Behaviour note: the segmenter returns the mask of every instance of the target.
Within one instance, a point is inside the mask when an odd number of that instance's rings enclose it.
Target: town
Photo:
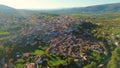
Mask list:
[[[36,10],[16,9],[2,5],[0,5],[0,68],[118,68],[120,65],[119,63],[120,59],[119,57],[120,53],[120,18],[119,7],[119,3],[114,3],[116,4],[110,4],[91,6],[80,8],[73,8],[54,10]]]

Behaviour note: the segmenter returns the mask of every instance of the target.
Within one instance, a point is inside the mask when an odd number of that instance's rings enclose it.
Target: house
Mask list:
[[[28,52],[24,53],[23,52],[22,57],[28,57],[32,54]]]
[[[43,62],[42,56],[40,55],[38,55],[36,56],[34,61],[36,62],[34,63],[40,64],[44,63]]]
[[[78,59],[74,59],[74,62],[78,62],[80,60]]]
[[[115,41],[114,45],[115,44],[117,46],[119,46],[119,42]]]
[[[36,67],[35,63],[29,63],[25,65],[25,68],[36,68]]]
[[[101,64],[97,67],[102,68],[103,68],[104,64]]]

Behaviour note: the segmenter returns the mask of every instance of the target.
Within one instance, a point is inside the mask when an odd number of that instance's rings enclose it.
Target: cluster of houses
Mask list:
[[[63,55],[67,57],[73,57],[77,59],[78,60],[74,60],[78,63],[78,61],[80,65],[81,64],[84,62],[90,63],[88,62],[90,62],[90,58],[89,55],[86,54],[87,52],[91,50],[92,51],[96,52],[100,54],[104,54],[108,55],[106,53],[107,51],[105,47],[104,43],[99,41],[93,37],[92,36],[92,35],[89,31],[88,29],[82,29],[78,30],[80,29],[74,29],[76,30],[71,30],[71,32],[63,32],[63,34],[50,40],[48,43],[49,43],[51,47],[46,51],[49,52],[57,54]],[[77,34],[74,34],[75,33]]]
[[[90,33],[90,30],[86,28],[82,29],[75,28],[79,25],[84,24],[84,22],[78,18],[75,18],[63,16],[59,16],[55,17],[51,17],[50,19],[44,19],[42,20],[36,19],[36,25],[31,24],[28,26],[23,27],[23,32],[22,32],[20,37],[22,36],[21,40],[17,41],[22,43],[24,42],[24,46],[29,45],[33,46],[39,43],[40,46],[41,42],[44,42],[50,45],[50,46],[46,51],[51,53],[63,55],[69,57],[74,57],[79,60],[75,60],[78,64],[79,61],[81,63],[85,61],[90,62],[90,58],[89,57],[86,53],[87,53],[87,51],[91,50],[100,54],[103,53],[101,54],[106,54],[107,56],[107,51],[105,47],[104,43],[99,41],[93,37],[92,38],[92,33]],[[34,26],[36,27],[31,27]],[[21,42],[22,40],[23,42]]]
[[[42,42],[47,42],[55,37],[60,36],[62,36],[64,33],[64,36],[68,34],[67,33],[72,31],[74,28],[75,27],[77,27],[74,25],[78,25],[81,24],[81,20],[78,18],[69,17],[65,16],[59,16],[55,17],[51,17],[50,19],[38,19],[40,18],[34,19],[36,20],[31,23],[27,23],[26,25],[22,26],[22,30],[20,31],[22,31],[17,37],[15,41],[17,44],[21,46],[22,45],[27,46],[25,45],[29,45],[34,46],[35,45],[42,40]]]
[[[62,55],[66,57],[72,57],[76,58],[73,60],[75,61],[77,65],[81,66],[81,64],[85,62],[86,63],[90,63],[90,57],[86,53],[91,50],[92,51],[96,52],[100,54],[106,54],[107,51],[106,50],[104,43],[99,41],[92,36],[92,33],[90,33],[90,30],[86,28],[82,29],[83,28],[79,29],[76,27],[79,25],[84,24],[84,23],[81,19],[77,18],[70,17],[64,16],[55,16],[57,17],[52,17],[48,19],[43,19],[35,18],[35,20],[26,20],[29,22],[22,26],[22,31],[16,39],[14,39],[13,43],[15,43],[20,46],[32,46],[37,45],[35,44],[41,45],[41,42],[45,43],[50,45],[50,47],[45,51],[51,53],[58,54]],[[35,63],[31,63],[26,64],[26,67],[24,68],[36,68],[36,63],[40,63],[39,64],[43,63],[43,57],[42,59],[41,55],[37,55],[39,56],[35,56],[34,61]],[[27,56],[28,58],[29,53],[26,53],[22,55],[25,56]],[[16,56],[19,57],[19,55]]]

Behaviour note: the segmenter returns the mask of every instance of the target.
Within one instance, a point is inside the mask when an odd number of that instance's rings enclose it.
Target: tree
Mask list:
[[[4,46],[2,45],[0,45],[0,58],[4,56],[5,55],[4,50]]]
[[[120,46],[118,47],[113,51],[111,59],[108,63],[107,66],[107,68],[119,68],[120,66]]]
[[[86,68],[96,68],[96,63],[95,62],[91,62],[91,63],[83,67]]]

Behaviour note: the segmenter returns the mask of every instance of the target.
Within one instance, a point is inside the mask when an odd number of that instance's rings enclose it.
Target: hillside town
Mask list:
[[[77,66],[81,67],[86,64],[90,64],[93,60],[93,59],[89,53],[92,52],[102,55],[108,56],[109,55],[105,42],[101,41],[94,37],[92,31],[94,31],[94,29],[98,28],[98,25],[86,21],[81,19],[80,17],[73,17],[75,18],[68,16],[54,16],[49,18],[44,18],[44,16],[33,16],[29,17],[15,17],[11,18],[14,19],[16,23],[17,21],[22,22],[18,25],[23,25],[21,26],[16,26],[18,24],[11,23],[14,24],[16,27],[8,27],[8,29],[14,29],[19,32],[13,32],[7,35],[8,36],[16,36],[13,38],[9,39],[9,43],[12,45],[17,45],[18,49],[17,51],[17,49],[13,52],[8,52],[12,58],[16,58],[15,60],[13,59],[9,58],[9,62],[8,59],[4,56],[2,57],[1,62],[2,67],[0,68],[11,68],[15,67],[15,64],[18,63],[16,60],[23,59],[20,63],[22,63],[24,64],[24,68],[51,68],[50,62],[48,60],[52,59],[51,58],[51,56],[56,56],[58,55],[58,57],[66,62],[68,64],[59,64],[58,68],[66,68],[64,67],[70,66],[70,62],[68,62],[69,57],[70,59],[71,57],[73,61]],[[43,54],[39,52],[36,54],[31,53],[30,50],[35,49],[35,47],[37,46],[36,50],[37,49],[43,52],[45,54]],[[114,42],[114,43],[116,46],[120,44],[118,42]],[[104,63],[102,63],[98,66],[100,67],[104,66]],[[43,49],[41,48],[46,47],[46,45],[49,45],[49,47]],[[115,38],[112,34],[112,40],[116,39]],[[118,37],[119,37],[119,35],[115,36]],[[111,40],[107,40],[108,42]],[[23,49],[19,49],[19,47],[21,48]],[[7,21],[10,22],[11,22],[12,21]],[[23,51],[20,50],[24,49],[23,50]],[[8,24],[11,25],[10,23]],[[13,48],[12,46],[11,48]],[[50,56],[48,56],[49,54]],[[18,68],[17,66],[16,68]],[[69,68],[71,67],[67,67]],[[48,55],[45,55],[46,54]],[[7,61],[7,64],[6,62]]]

